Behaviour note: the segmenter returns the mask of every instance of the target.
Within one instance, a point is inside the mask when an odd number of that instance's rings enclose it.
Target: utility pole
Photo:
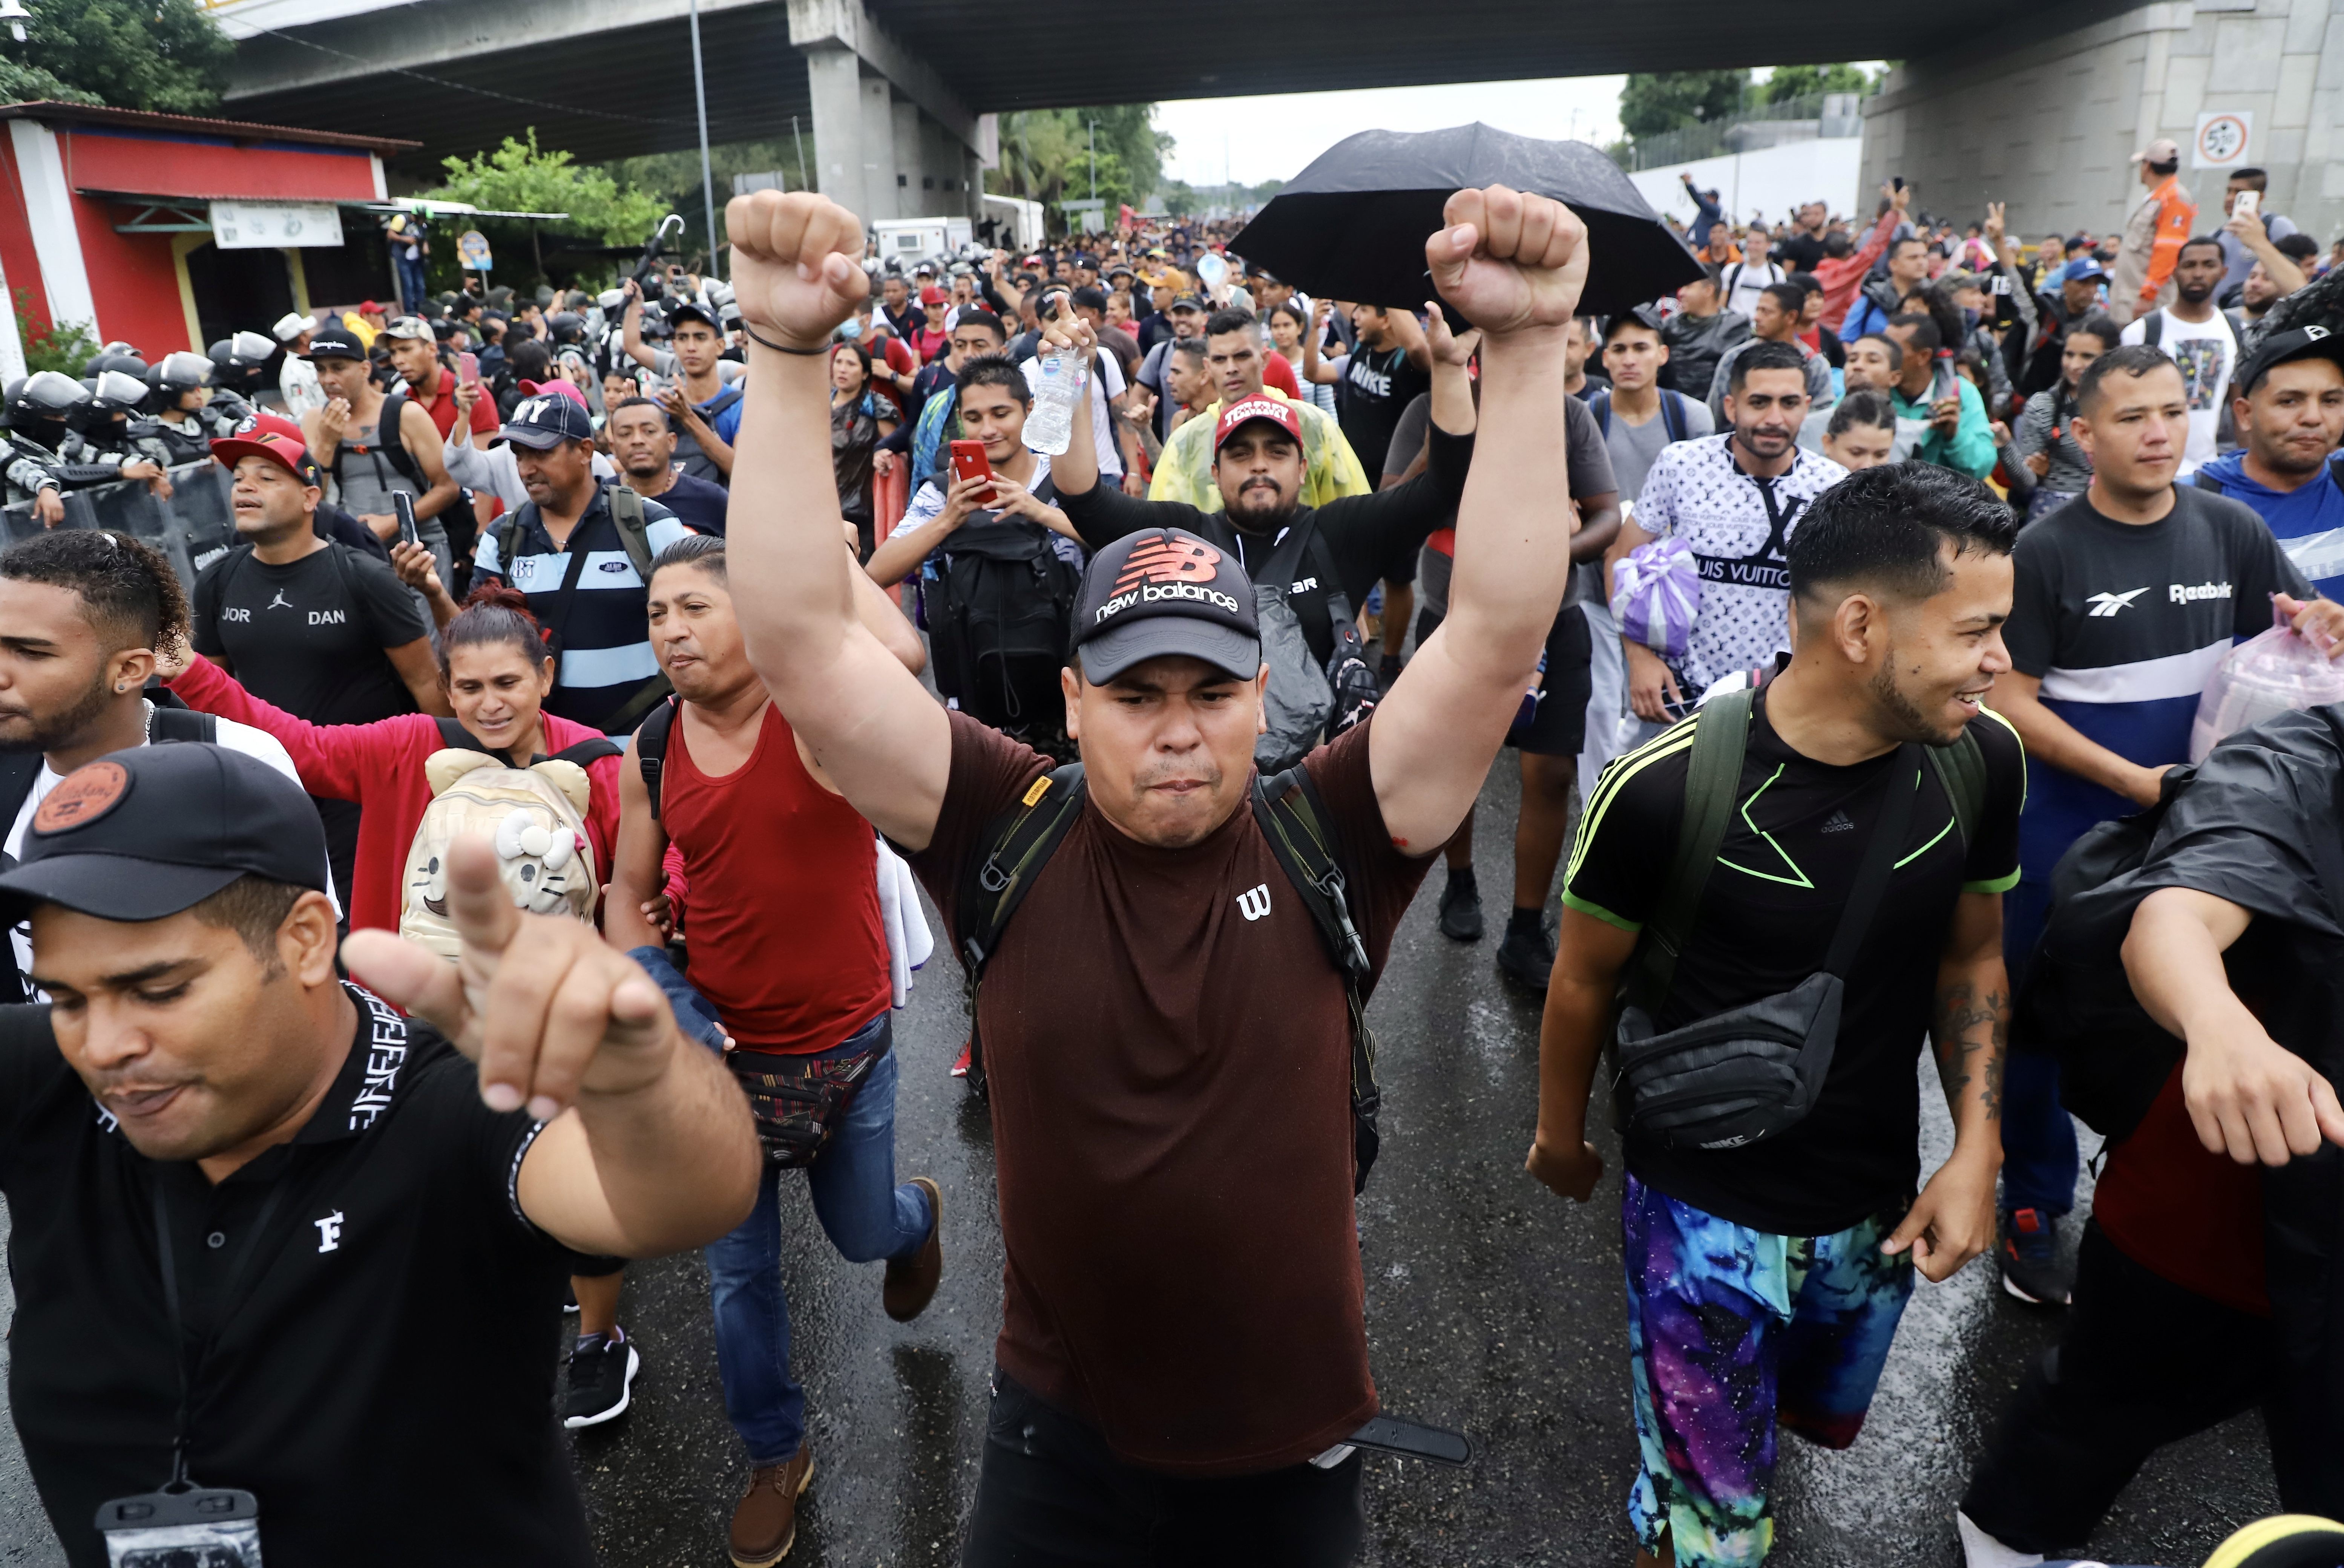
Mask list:
[[[1096,147],[1096,119],[1087,122],[1088,138],[1088,155],[1090,169],[1090,197],[1095,200],[1097,196]]]
[[[799,116],[793,114],[792,120],[793,139],[796,146],[796,156],[801,176],[801,189],[811,191],[813,187],[808,177]]]
[[[719,246],[717,213],[713,206],[712,172],[699,19],[699,0],[691,0],[690,22],[700,149],[709,239],[707,271],[712,277],[719,275]]]

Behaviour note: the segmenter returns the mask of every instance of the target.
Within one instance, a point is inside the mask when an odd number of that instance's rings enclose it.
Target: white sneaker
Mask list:
[[[2046,1561],[2042,1554],[2018,1552],[2002,1543],[1957,1510],[1956,1514],[1957,1529],[1965,1557],[1965,1568],[2034,1568]]]

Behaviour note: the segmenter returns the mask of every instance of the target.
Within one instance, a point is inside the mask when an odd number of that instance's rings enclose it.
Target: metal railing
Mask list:
[[[1760,103],[1746,94],[1740,107],[1730,116],[1646,137],[1635,138],[1620,156],[1623,168],[1632,173],[1801,140],[1860,136],[1864,93],[1829,93]]]

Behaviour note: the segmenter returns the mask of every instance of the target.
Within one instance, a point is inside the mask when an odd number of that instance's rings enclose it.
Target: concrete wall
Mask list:
[[[2189,146],[2200,112],[2248,110],[2255,133],[2248,161],[2271,176],[2265,210],[2288,216],[2326,247],[2344,225],[2344,0],[2221,0],[2221,8],[2176,0],[2142,7],[2073,33],[2014,45],[2007,38],[1906,62],[1867,105],[1862,187],[1868,192],[1897,174],[1915,184],[1923,207],[1959,222],[1976,216],[1987,200],[2006,201],[2012,229],[2023,237],[2117,228],[2143,194],[2128,157],[2152,137],[2170,136],[2184,148],[2181,176],[2200,205],[2199,231],[2218,227],[2225,174],[2190,168]]]
[[[1738,155],[1727,155],[1634,173],[1629,177],[1655,209],[1689,225],[1697,211],[1680,177],[1688,171],[1702,190],[1715,189],[1730,218],[1744,223],[1760,212],[1771,222],[1780,222],[1801,204],[1825,200],[1834,213],[1851,214],[1857,210],[1862,144],[1856,137],[1837,137],[1788,143]]]

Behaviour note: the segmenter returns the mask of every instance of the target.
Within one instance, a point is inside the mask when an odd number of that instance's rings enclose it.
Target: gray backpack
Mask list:
[[[1364,719],[1375,708],[1379,689],[1348,597],[1341,588],[1332,557],[1317,528],[1315,515],[1304,513],[1266,562],[1254,590],[1263,662],[1270,668],[1263,706],[1268,728],[1256,740],[1256,765],[1267,777],[1290,769],[1323,739],[1334,739]],[[1323,590],[1333,634],[1333,647],[1323,666],[1315,657],[1299,618],[1289,601],[1289,588],[1306,562]]]

